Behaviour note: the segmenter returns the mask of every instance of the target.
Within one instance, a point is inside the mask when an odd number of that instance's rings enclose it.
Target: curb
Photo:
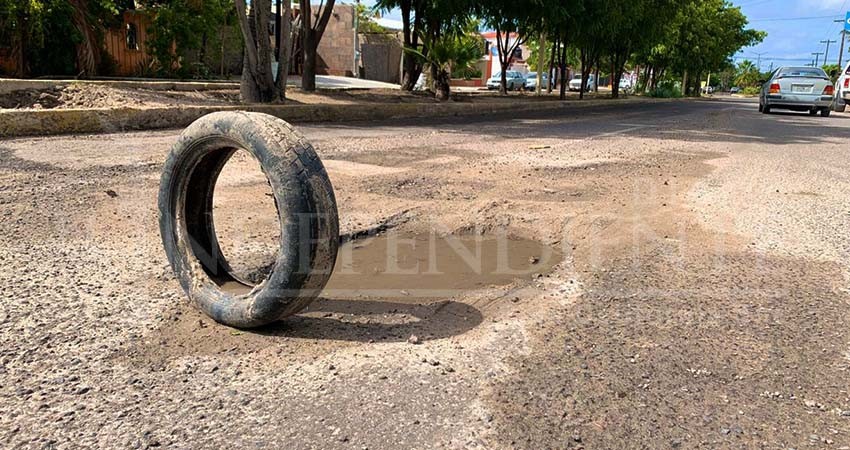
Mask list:
[[[124,88],[173,91],[197,91],[231,89],[239,89],[239,82],[223,81],[178,81],[170,80],[166,81],[148,80],[143,81],[137,80],[104,80],[100,79],[86,80],[50,80],[28,79],[16,79],[0,78],[0,95],[6,94],[20,90],[53,88],[59,86],[65,87],[73,85],[83,85],[88,84],[106,86],[117,88]]]
[[[479,115],[513,112],[552,111],[605,105],[659,102],[663,100],[632,97],[618,100],[550,101],[507,101],[472,103],[449,103],[367,104],[331,105],[326,104],[308,105],[279,105],[257,104],[233,106],[202,106],[143,108],[103,108],[81,109],[25,110],[10,110],[0,111],[0,137],[44,135],[108,133],[136,130],[148,130],[185,127],[200,117],[213,112],[238,110],[268,113],[289,122],[338,122]]]

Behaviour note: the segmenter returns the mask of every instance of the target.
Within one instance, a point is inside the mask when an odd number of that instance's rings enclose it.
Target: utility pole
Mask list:
[[[842,64],[843,52],[844,54],[845,39],[847,32],[842,28],[840,32],[842,38],[841,43],[838,60],[839,71],[843,69]],[[846,21],[843,19],[837,19],[833,22],[842,24]]]
[[[820,55],[824,54],[822,53],[824,52],[814,52],[810,53],[814,56],[815,56],[815,60],[813,64],[813,67],[818,67],[819,59]]]
[[[757,55],[757,68],[760,73],[761,71],[761,56],[768,53],[768,52],[755,53],[755,52],[753,53]]]
[[[826,47],[824,55],[824,65],[828,64],[829,47],[831,43],[835,43],[838,41],[834,40],[832,40],[826,39],[828,40],[823,40],[819,42],[826,45]]]

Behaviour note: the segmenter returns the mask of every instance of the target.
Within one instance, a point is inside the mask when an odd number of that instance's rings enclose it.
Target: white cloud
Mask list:
[[[798,0],[798,4],[802,9],[823,11],[830,12],[844,12],[840,9],[850,6],[850,2],[846,0]]]

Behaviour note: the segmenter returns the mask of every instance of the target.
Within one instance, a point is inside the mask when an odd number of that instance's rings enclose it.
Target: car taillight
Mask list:
[[[824,96],[832,96],[834,93],[834,87],[830,85],[829,85],[824,88],[823,93]]]
[[[844,81],[844,88],[846,89],[850,88],[850,77],[846,77]]]
[[[780,92],[780,87],[779,83],[773,83],[770,85],[769,92],[771,94],[781,93]]]

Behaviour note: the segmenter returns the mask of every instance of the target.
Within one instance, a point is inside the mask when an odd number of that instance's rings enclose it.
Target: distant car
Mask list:
[[[576,74],[569,82],[569,91],[581,91],[581,86],[582,78],[581,74]],[[586,87],[586,92],[594,90],[595,86],[595,78],[593,74],[589,74]]]
[[[619,89],[620,91],[628,93],[633,91],[634,87],[632,82],[631,79],[625,78],[621,78],[619,82]]]
[[[730,93],[732,94],[736,94],[740,92],[742,90],[739,87],[735,86],[730,89]]]
[[[850,102],[850,62],[848,62],[843,71],[839,76],[834,86],[833,110],[837,112],[845,112],[847,103]]]
[[[774,109],[786,109],[794,111],[807,111],[812,115],[819,113],[824,117],[829,117],[834,95],[834,87],[829,77],[821,68],[813,67],[789,67],[785,66],[775,70],[761,87],[759,99],[759,111],[768,114]]]
[[[709,85],[702,88],[702,92],[709,95],[714,93],[714,89],[713,87]]]
[[[506,73],[506,84],[507,90],[519,90],[525,86],[526,80],[524,76],[519,71],[508,70]],[[500,89],[501,81],[501,73],[498,72],[488,79],[486,85],[488,90]]]
[[[525,89],[530,90],[536,90],[537,84],[537,72],[529,72],[526,76]],[[544,73],[543,72],[541,80],[541,89],[548,89],[549,83],[548,74]]]

